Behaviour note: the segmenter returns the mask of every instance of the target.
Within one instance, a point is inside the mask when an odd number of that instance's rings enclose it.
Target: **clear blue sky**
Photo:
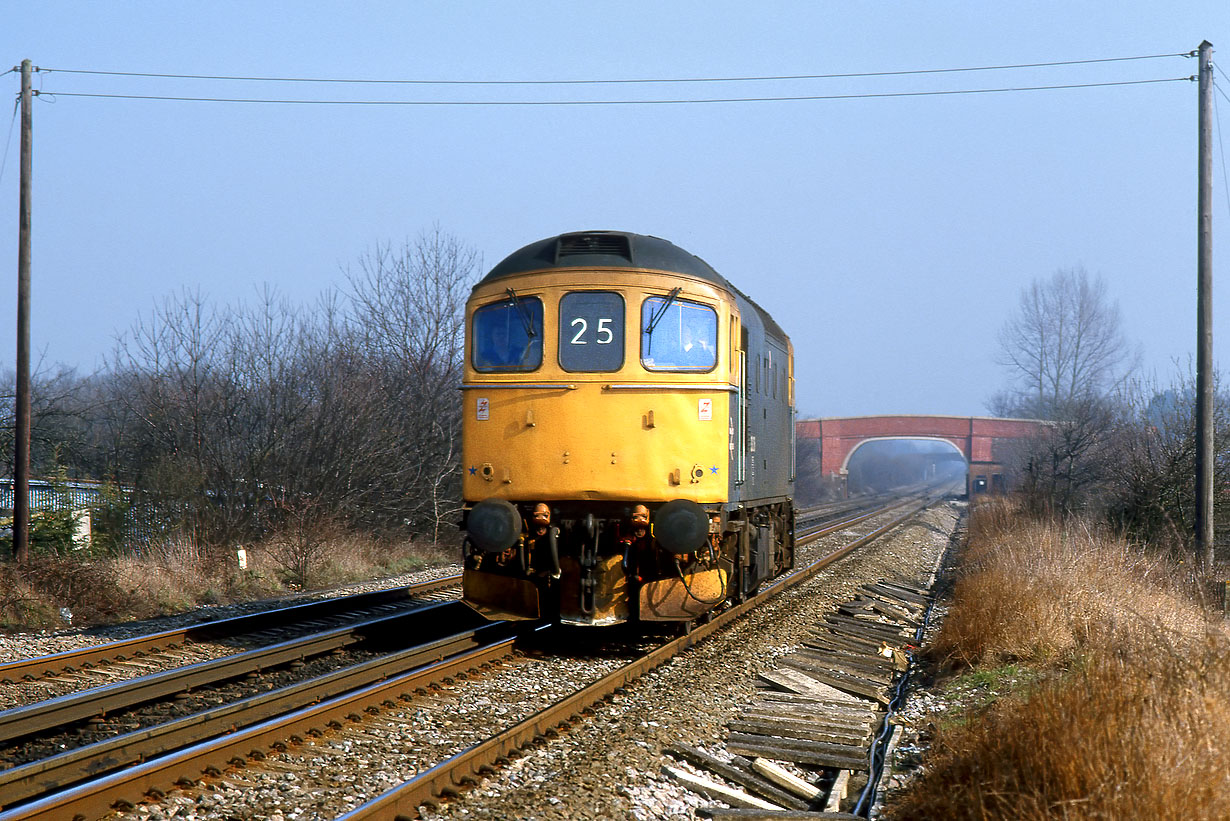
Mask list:
[[[1196,85],[1183,82],[1021,93],[693,105],[547,107],[289,106],[43,97],[34,104],[33,345],[46,359],[90,370],[104,362],[116,336],[166,295],[197,288],[219,302],[252,299],[264,283],[304,303],[344,280],[343,269],[379,242],[403,242],[435,224],[479,250],[487,268],[531,240],[570,230],[610,228],[660,235],[701,256],[774,314],[795,341],[799,411],[806,416],[897,412],[977,414],[1005,378],[994,357],[996,333],[1029,280],[1075,265],[1105,276],[1148,368],[1167,381],[1174,359],[1185,364],[1195,347]],[[1208,39],[1228,56],[1213,59],[1230,72],[1230,5],[1225,2],[836,3],[622,2],[260,3],[25,2],[10,9],[0,34],[6,68],[27,58],[44,68],[260,76],[456,80],[544,80],[760,76],[898,71],[1183,53]],[[656,86],[361,87],[154,80],[55,73],[37,75],[35,86],[50,91],[317,99],[530,100],[689,98],[851,94],[1106,82],[1192,76],[1196,60],[1174,58],[1075,67],[919,76]],[[13,368],[17,256],[18,137],[14,128],[0,190],[0,253],[10,271],[0,292],[0,371]],[[1223,372],[1230,360],[1230,282],[1222,265],[1230,231],[1222,149],[1216,146],[1214,199],[1216,343]],[[1219,77],[1220,139],[1230,144],[1230,81]],[[16,95],[19,76],[7,74],[3,86]]]

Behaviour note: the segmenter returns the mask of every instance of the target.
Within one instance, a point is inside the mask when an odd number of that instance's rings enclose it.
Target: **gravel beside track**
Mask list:
[[[103,627],[49,632],[0,634],[0,663],[49,655],[189,626],[303,603],[420,583],[461,573],[460,564],[454,564],[431,568],[409,574],[322,591],[305,593],[280,599],[203,608],[179,615]],[[0,682],[0,709],[7,709],[157,672],[235,654],[238,648],[225,642],[194,642],[189,646],[124,662],[111,663],[102,668],[58,675],[34,681]]]
[[[927,584],[966,505],[946,502],[923,513],[919,519],[892,532],[791,591],[779,595],[736,624],[635,683],[593,719],[575,725],[571,731],[520,758],[455,801],[423,814],[425,819],[526,819],[586,821],[601,819],[692,819],[696,807],[713,804],[660,775],[663,764],[680,765],[662,751],[677,741],[711,750],[719,749],[727,733],[725,726],[754,695],[758,673],[774,668],[776,659],[793,651],[824,614],[857,595],[859,585],[898,574]]]
[[[101,627],[27,633],[0,634],[0,663],[53,654],[187,626],[303,603],[419,583],[459,574],[461,570],[461,564],[447,564],[406,574],[319,591],[301,593],[281,598],[225,605],[207,606],[177,615]]]
[[[626,688],[554,738],[529,749],[474,788],[423,815],[431,819],[673,819],[693,817],[694,808],[710,803],[661,776],[662,764],[678,765],[662,751],[676,741],[717,752],[726,734],[725,725],[755,693],[757,673],[773,668],[776,659],[792,651],[828,610],[855,596],[859,585],[897,574],[926,584],[964,509],[963,503],[943,503],[816,576],[812,580],[767,602],[747,617]],[[196,788],[169,793],[164,799],[109,818],[142,819],[330,819],[375,796],[463,745],[483,740],[496,729],[532,714],[552,699],[580,687],[622,663],[615,652],[596,657],[516,657],[481,678],[464,680],[385,710],[360,726],[348,726],[293,746],[286,754],[272,752],[257,766],[229,770]],[[40,645],[38,636],[22,637],[14,656],[50,653],[76,646],[73,634],[57,634],[50,645]],[[366,586],[346,588],[335,595],[431,578],[417,574]],[[142,623],[139,633],[165,628],[166,620]],[[210,608],[211,619],[240,613],[227,608]],[[0,637],[0,659],[13,646]]]

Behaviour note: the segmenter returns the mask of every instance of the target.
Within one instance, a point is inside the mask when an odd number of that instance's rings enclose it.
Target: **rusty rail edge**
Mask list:
[[[395,704],[395,700],[413,691],[428,688],[434,683],[461,675],[512,653],[515,638],[509,638],[454,658],[441,661],[219,738],[212,739],[62,792],[0,813],[0,821],[25,821],[29,819],[97,819],[117,809],[132,806],[147,796],[159,796],[176,786],[195,782],[201,774],[217,774],[228,766],[245,766],[248,758],[261,759],[270,751],[302,740],[302,736],[319,734],[326,728],[340,728],[343,721],[359,722],[364,712]]]
[[[419,584],[317,601],[218,620],[49,655],[0,664],[0,682],[36,679],[115,660],[126,660],[150,653],[172,649],[192,641],[206,641],[274,627],[287,623],[338,614],[347,610],[396,602],[460,584],[460,574]]]
[[[446,659],[280,717],[184,749],[79,786],[0,813],[0,821],[24,821],[42,818],[88,819],[101,817],[116,809],[134,806],[146,796],[158,797],[174,787],[195,783],[200,774],[218,774],[228,766],[243,767],[248,759],[261,760],[270,749],[279,749],[329,728],[340,728],[343,721],[359,722],[363,713],[394,705],[394,700],[512,654],[516,638],[510,638],[452,659]],[[565,724],[575,715],[722,628],[771,597],[802,582],[859,547],[879,537],[927,506],[929,501],[804,568],[774,581],[755,597],[723,613],[698,628],[522,722],[505,733],[469,749],[347,814],[344,818],[399,817],[416,817],[419,805],[432,802],[435,795],[453,794],[506,754]],[[517,744],[507,743],[515,735]]]
[[[925,490],[927,485],[919,485],[904,489],[900,492],[895,491],[857,496],[832,502],[827,502],[796,510],[796,522],[801,522],[827,515],[838,515],[854,511],[864,511],[877,506],[882,510],[885,503],[916,496],[919,490]]]
[[[935,497],[927,496],[899,517],[818,560],[807,567],[787,574],[766,587],[755,597],[727,610],[685,636],[675,639],[634,662],[610,673],[556,704],[542,710],[496,736],[469,748],[343,815],[337,821],[366,821],[370,819],[410,819],[419,817],[419,806],[436,804],[438,797],[458,794],[459,790],[474,784],[499,761],[568,724],[576,717],[635,680],[734,621],[772,597],[806,581],[823,569],[910,519],[935,501]],[[895,509],[901,505],[892,505],[887,510]]]
[[[491,623],[447,636],[438,640],[330,673],[157,725],[129,732],[50,757],[0,771],[0,806],[9,807],[137,762],[299,709],[402,673],[411,668],[434,663],[512,634],[508,623]]]
[[[916,496],[909,496],[894,501],[882,507],[863,513],[859,513],[847,519],[840,520],[836,522],[823,524],[814,529],[810,529],[801,534],[796,532],[796,547],[804,546],[825,536],[854,526],[870,519],[915,502],[920,497]]]
[[[470,610],[458,602],[446,602],[362,621],[266,646],[106,685],[32,704],[0,712],[0,741],[7,741],[168,696],[191,689],[211,685],[246,674],[315,656],[360,643],[373,631],[408,621],[432,621],[442,608]]]

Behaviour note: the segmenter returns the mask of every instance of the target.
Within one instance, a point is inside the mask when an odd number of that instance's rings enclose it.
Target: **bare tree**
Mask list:
[[[1009,390],[996,396],[990,404],[994,412],[1045,419],[1060,419],[1088,407],[1088,398],[1102,396],[1123,379],[1138,359],[1123,335],[1118,305],[1109,299],[1105,282],[1100,276],[1092,278],[1081,268],[1059,270],[1047,279],[1037,279],[1021,292],[1017,310],[999,332],[1000,363],[1007,368],[1012,383]]]
[[[1118,306],[1110,300],[1104,280],[1079,268],[1059,270],[1049,277],[1037,279],[1021,292],[1017,309],[999,332],[1000,363],[1007,369],[1010,386],[987,403],[996,415],[1038,418],[1053,421],[1036,440],[1017,450],[1022,486],[1031,505],[1041,511],[1065,514],[1102,503],[1114,459],[1111,442],[1118,420],[1111,389],[1120,386],[1139,358],[1124,338]]]
[[[396,251],[387,243],[359,260],[359,270],[347,272],[355,318],[365,330],[370,349],[393,360],[419,383],[434,383],[441,375],[458,377],[460,373],[464,302],[480,265],[478,253],[437,227]]]
[[[386,245],[360,260],[348,295],[326,294],[313,309],[296,308],[267,288],[253,303],[218,307],[198,292],[168,297],[119,340],[110,370],[89,384],[94,392],[70,407],[89,405],[92,416],[78,430],[95,432],[72,451],[107,475],[139,489],[138,509],[158,512],[154,529],[164,533],[181,531],[200,547],[227,547],[246,540],[277,538],[310,554],[317,544],[304,535],[317,522],[375,533],[430,532],[434,538],[459,505],[458,445],[464,301],[479,265],[476,253],[437,228],[398,250]]]
[[[1104,502],[1115,459],[1114,442],[1117,420],[1116,405],[1107,397],[1091,395],[1067,401],[1058,420],[1043,427],[1035,438],[1024,443],[1009,454],[1015,472],[1019,475],[1025,500],[1036,513],[1065,515],[1097,508]]]
[[[391,465],[386,481],[416,503],[404,516],[415,526],[429,528],[436,539],[442,521],[459,508],[459,471],[457,460],[461,407],[458,391],[463,362],[464,312],[465,298],[480,269],[478,253],[436,227],[396,252],[386,244],[360,260],[358,271],[348,271],[356,332],[374,358],[374,371],[396,400],[393,406],[397,418],[388,421],[400,434],[404,450],[400,464]]]
[[[165,511],[177,510],[198,544],[231,540],[238,523],[229,502],[238,477],[220,457],[222,442],[219,436],[235,413],[239,398],[227,382],[227,345],[232,336],[233,317],[212,307],[202,294],[185,292],[178,298],[166,298],[148,317],[138,320],[118,344],[112,368],[127,389],[118,399],[124,402],[134,422],[128,453],[129,477]]]
[[[1136,538],[1168,546],[1182,554],[1191,544],[1195,530],[1195,463],[1196,445],[1194,377],[1189,372],[1164,389],[1152,382],[1135,383],[1125,394],[1123,421],[1117,433],[1112,496],[1107,513],[1112,522]],[[1215,486],[1230,486],[1230,399],[1215,391],[1214,412]],[[1230,515],[1230,500],[1223,494],[1215,495],[1215,516],[1220,531]]]
[[[80,377],[74,369],[64,366],[49,367],[40,362],[31,377],[31,467],[34,475],[51,475],[64,468],[73,477],[87,471],[88,459],[86,454],[91,412],[95,409],[90,389],[90,377]],[[0,390],[0,474],[13,476],[15,453],[15,413],[16,377],[14,372],[8,372]]]

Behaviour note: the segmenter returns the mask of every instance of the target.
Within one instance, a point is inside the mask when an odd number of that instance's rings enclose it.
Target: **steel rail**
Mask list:
[[[796,511],[796,522],[804,521],[830,515],[836,515],[853,510],[866,510],[869,506],[877,505],[887,501],[916,495],[917,491],[926,486],[915,485],[894,491],[858,496],[837,501],[824,503],[801,509]]]
[[[928,496],[901,516],[810,564],[775,580],[754,597],[725,611],[687,635],[674,640],[602,678],[556,704],[542,710],[505,731],[469,748],[342,816],[338,821],[368,821],[372,819],[405,819],[419,817],[419,806],[436,804],[438,797],[456,795],[462,788],[473,785],[498,762],[538,739],[567,726],[577,715],[592,707],[631,682],[739,618],[768,599],[809,579],[823,569],[910,519],[935,500]]]
[[[0,683],[35,679],[84,669],[114,661],[124,661],[150,654],[178,648],[190,642],[204,642],[284,626],[288,623],[338,615],[347,611],[393,603],[460,585],[461,575],[455,575],[407,586],[306,603],[169,630],[69,651],[0,664]],[[813,517],[824,505],[802,510],[799,518]]]
[[[360,721],[363,712],[376,712],[442,680],[446,681],[512,653],[515,639],[509,639],[422,667],[301,709],[180,750],[0,813],[0,821],[14,821],[41,818],[98,818],[118,808],[133,806],[145,796],[159,797],[174,786],[196,781],[199,773],[217,774],[228,765],[243,766],[248,759],[262,759],[270,749],[278,749],[327,727],[340,728],[343,721]],[[415,799],[391,798],[407,787],[425,797],[412,805],[409,813],[416,816],[418,804],[432,801],[431,796],[454,793],[504,755],[494,750],[512,751],[538,736],[529,730],[538,724],[546,734],[586,708],[578,693],[560,705],[540,712],[508,731],[524,739],[514,746],[499,742],[506,734],[476,746],[484,750],[485,759],[469,749],[353,812],[376,806],[376,816],[348,814],[345,818],[389,817],[383,808],[390,799],[397,807]],[[589,694],[591,704],[735,620],[763,601],[808,579],[822,569],[893,528],[927,505],[923,503],[915,509],[804,568],[769,583],[757,596],[718,615],[714,619],[581,691]],[[129,735],[138,736],[158,729],[150,728]],[[434,774],[431,786],[424,786],[426,776]]]
[[[239,676],[343,648],[363,641],[375,630],[406,629],[406,625],[421,622],[427,630],[432,623],[443,623],[442,609],[449,609],[460,618],[474,613],[459,602],[447,602],[393,615],[370,619],[314,634],[219,658],[111,684],[0,712],[0,741],[7,741],[204,686],[235,678]]]
[[[383,657],[155,726],[130,732],[48,758],[0,771],[0,807],[8,807],[150,758],[291,712],[404,672],[409,669],[434,663],[509,637],[514,628],[507,622],[489,623]]]
[[[854,526],[875,517],[909,504],[918,499],[917,495],[905,498],[883,507],[832,523],[827,523],[800,534],[796,532],[796,547],[805,546],[825,536]]]
[[[396,699],[493,662],[512,653],[515,639],[509,638],[456,657],[431,664],[256,725],[145,762],[79,786],[0,813],[0,821],[24,821],[49,818],[80,819],[99,818],[121,807],[132,806],[148,795],[158,796],[178,785],[197,779],[201,773],[219,772],[229,765],[243,766],[248,758],[261,759],[272,749],[278,749],[305,736],[319,733],[328,728],[340,728],[345,721],[359,722],[363,713],[394,705]]]
[[[210,641],[285,625],[289,623],[337,615],[351,610],[399,602],[460,584],[460,574],[424,583],[312,602],[204,623],[65,652],[0,664],[0,682],[26,680],[84,669],[113,660],[126,660],[148,654],[176,648],[188,642]]]

